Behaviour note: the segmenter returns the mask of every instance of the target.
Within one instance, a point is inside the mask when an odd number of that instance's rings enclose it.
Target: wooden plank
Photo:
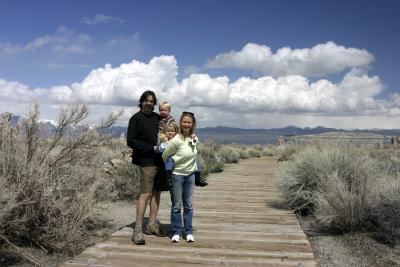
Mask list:
[[[223,173],[214,174],[209,177],[209,186],[202,188],[196,188],[194,199],[194,216],[193,223],[196,242],[188,243],[183,240],[178,243],[171,243],[168,237],[146,236],[146,246],[136,246],[131,242],[132,228],[128,225],[115,233],[107,240],[88,248],[81,254],[66,262],[62,266],[186,266],[317,266],[311,247],[294,214],[286,210],[275,208],[279,194],[276,184],[276,157],[244,160],[225,169]],[[163,193],[159,214],[159,218],[164,228],[169,228],[170,197],[168,193]]]

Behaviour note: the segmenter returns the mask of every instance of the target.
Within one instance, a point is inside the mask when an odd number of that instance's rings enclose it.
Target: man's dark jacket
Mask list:
[[[127,145],[133,149],[132,163],[136,164],[140,166],[162,166],[163,164],[162,158],[160,153],[154,153],[154,146],[157,146],[158,136],[158,129],[160,117],[157,113],[153,112],[150,114],[146,114],[141,111],[139,111],[130,118],[128,127],[127,140]]]

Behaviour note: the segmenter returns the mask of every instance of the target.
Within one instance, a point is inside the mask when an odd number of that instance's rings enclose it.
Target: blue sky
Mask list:
[[[249,128],[269,128],[295,125],[304,127],[321,125],[342,128],[399,128],[400,117],[399,70],[400,24],[400,1],[165,1],[34,1],[3,0],[0,5],[0,110],[24,114],[34,100],[42,102],[42,119],[55,120],[59,105],[73,101],[89,104],[94,120],[115,109],[124,108],[125,112],[121,120],[122,125],[135,110],[138,97],[142,91],[152,87],[161,99],[172,102],[174,115],[178,117],[181,110],[190,109],[198,114],[200,126],[215,126],[220,125]]]

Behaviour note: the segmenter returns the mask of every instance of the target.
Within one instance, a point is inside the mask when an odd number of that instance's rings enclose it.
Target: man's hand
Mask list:
[[[161,153],[158,148],[158,146],[154,146],[153,149],[154,153],[159,154]]]

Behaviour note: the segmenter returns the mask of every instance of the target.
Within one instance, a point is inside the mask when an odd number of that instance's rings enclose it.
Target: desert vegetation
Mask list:
[[[274,155],[275,151],[271,148],[259,145],[253,146],[245,146],[237,144],[231,144],[227,145],[223,144],[218,144],[212,141],[205,141],[199,148],[199,160],[202,167],[202,174],[206,177],[211,173],[223,171],[225,164],[230,163],[238,163],[240,159],[247,159],[253,157],[270,156]]]
[[[83,124],[88,114],[88,110],[85,105],[72,105],[60,111],[56,132],[49,138],[43,139],[40,134],[39,113],[39,104],[35,105],[19,127],[12,127],[9,121],[11,114],[3,115],[0,126],[0,250],[7,251],[22,257],[36,265],[42,264],[23,247],[36,247],[47,253],[60,252],[66,253],[71,255],[79,251],[82,237],[94,224],[90,216],[91,207],[96,202],[107,196],[113,186],[107,174],[99,167],[99,148],[108,143],[108,138],[99,134],[97,130],[110,126],[117,120],[118,114],[111,115],[93,130]]]
[[[11,126],[9,113],[2,116],[0,123],[0,206],[0,265],[18,262],[21,258],[34,265],[43,265],[41,259],[35,256],[32,248],[46,254],[73,255],[77,254],[87,245],[83,240],[95,230],[105,226],[103,222],[93,214],[93,208],[101,201],[129,200],[133,201],[139,196],[139,168],[131,163],[131,150],[127,149],[125,138],[114,139],[101,133],[101,129],[111,126],[117,119],[120,114],[112,114],[93,129],[84,123],[89,111],[85,105],[72,105],[62,109],[59,115],[56,131],[47,134],[38,121],[40,110],[37,103],[19,126]],[[223,171],[225,164],[237,162],[241,159],[271,155],[274,151],[261,146],[249,147],[237,145],[221,145],[207,141],[199,147],[199,155],[204,177],[210,173]]]
[[[395,248],[400,242],[400,151],[392,148],[378,148],[356,147],[349,145],[328,145],[320,144],[288,149],[290,156],[279,165],[280,185],[283,205],[301,215],[308,215],[312,220],[312,226],[315,230],[329,234],[358,233],[366,234],[371,238]]]

